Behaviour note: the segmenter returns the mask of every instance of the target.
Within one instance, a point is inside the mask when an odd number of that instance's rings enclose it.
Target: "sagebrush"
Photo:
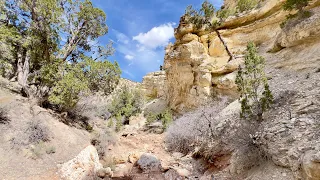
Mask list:
[[[166,144],[169,151],[181,152],[182,153],[187,154],[194,151],[196,147],[203,146],[207,146],[217,135],[215,130],[215,126],[218,121],[216,119],[220,111],[225,107],[228,100],[224,97],[219,104],[221,106],[211,105],[204,108],[200,108],[196,111],[185,114],[181,117],[174,121],[174,123],[167,129],[166,140]]]
[[[26,132],[28,135],[28,137],[29,143],[33,144],[37,144],[41,142],[46,142],[50,140],[50,133],[48,127],[46,126],[38,120],[34,120],[30,122],[29,122],[27,127]]]
[[[0,108],[0,124],[6,124],[10,122],[10,120],[8,116],[7,111],[5,108],[1,107]]]

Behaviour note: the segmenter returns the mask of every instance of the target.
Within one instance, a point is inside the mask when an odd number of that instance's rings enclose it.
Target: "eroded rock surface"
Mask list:
[[[63,164],[62,165],[59,171],[59,173],[62,179],[69,180],[81,180],[87,178],[91,178],[95,177],[98,171],[98,170],[102,169],[102,165],[99,161],[99,157],[97,151],[94,146],[90,145],[82,151],[74,158],[67,162]]]
[[[143,88],[145,91],[146,96],[152,98],[159,98],[164,99],[166,94],[166,89],[165,82],[166,78],[165,71],[156,71],[158,72],[154,72],[150,73],[143,77],[143,80],[142,84]]]

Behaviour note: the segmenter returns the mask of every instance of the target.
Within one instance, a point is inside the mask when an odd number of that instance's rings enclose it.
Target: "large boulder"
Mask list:
[[[90,145],[79,153],[76,157],[65,163],[61,165],[61,167],[59,171],[59,173],[62,179],[67,180],[81,180],[83,179],[95,177],[98,171],[99,170],[103,168],[102,164],[99,161],[99,157],[96,149],[94,146]]]
[[[303,156],[302,161],[302,167],[303,173],[305,180],[319,180],[320,178],[320,151],[318,152],[313,151],[309,151]]]
[[[137,162],[137,166],[145,173],[152,172],[157,172],[162,171],[162,167],[161,163],[157,158],[157,157],[152,154],[148,153],[144,153]]]

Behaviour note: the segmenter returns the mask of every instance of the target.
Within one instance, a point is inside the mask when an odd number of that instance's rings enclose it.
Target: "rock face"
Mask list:
[[[166,78],[165,71],[156,71],[158,72],[154,72],[150,73],[143,77],[143,81],[142,84],[143,88],[145,91],[146,96],[150,98],[159,98],[164,99],[165,97],[166,91],[165,80]]]
[[[251,41],[255,43],[258,47],[270,50],[277,48],[284,48],[293,47],[306,42],[314,42],[319,36],[319,10],[317,7],[320,1],[312,1],[309,9],[313,15],[306,20],[299,21],[290,28],[281,29],[280,25],[286,18],[287,12],[282,10],[282,6],[285,0],[271,0],[267,1],[261,1],[257,9],[230,17],[218,27],[218,30],[205,30],[206,28],[195,29],[195,25],[185,22],[185,17],[181,18],[179,26],[175,30],[176,43],[167,45],[164,63],[164,69],[166,73],[165,88],[166,99],[170,107],[179,112],[191,109],[200,105],[208,100],[215,92],[236,96],[236,87],[235,82],[236,72],[238,68],[243,62],[244,53],[247,43]],[[234,8],[237,1],[225,1],[225,7]]]
[[[59,171],[59,173],[62,179],[69,180],[81,180],[87,178],[91,178],[95,177],[98,171],[99,170],[103,168],[99,161],[99,157],[97,151],[94,146],[90,145],[82,151],[73,159],[63,164],[62,165]]]

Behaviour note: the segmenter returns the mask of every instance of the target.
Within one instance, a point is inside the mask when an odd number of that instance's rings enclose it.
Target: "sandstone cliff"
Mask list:
[[[248,42],[252,41],[257,44],[262,53],[284,49],[280,53],[289,52],[293,53],[288,57],[281,57],[284,61],[288,60],[287,68],[292,68],[288,65],[295,66],[288,61],[294,61],[295,57],[303,55],[303,52],[295,52],[293,49],[299,45],[310,46],[315,43],[319,43],[319,7],[320,1],[312,1],[308,9],[312,12],[312,16],[301,21],[292,24],[286,28],[280,28],[280,24],[285,20],[288,13],[282,10],[282,6],[285,0],[271,0],[260,2],[259,6],[254,10],[230,17],[215,30],[199,30],[195,28],[193,24],[186,23],[182,17],[179,25],[175,30],[176,43],[167,45],[164,63],[164,68],[166,72],[166,78],[165,82],[166,90],[166,99],[171,108],[177,111],[184,111],[196,107],[210,99],[216,93],[236,95],[236,85],[234,83],[238,66],[243,63],[243,59],[244,51]],[[309,61],[305,63],[298,64],[297,66],[312,66],[312,59],[308,65]],[[234,4],[226,0],[226,6],[234,6]]]
[[[166,91],[165,86],[165,80],[166,78],[165,71],[156,71],[158,72],[154,72],[150,73],[143,77],[143,83],[142,81],[143,87],[143,88],[145,91],[145,95],[150,98],[161,98],[161,99],[165,98]]]

